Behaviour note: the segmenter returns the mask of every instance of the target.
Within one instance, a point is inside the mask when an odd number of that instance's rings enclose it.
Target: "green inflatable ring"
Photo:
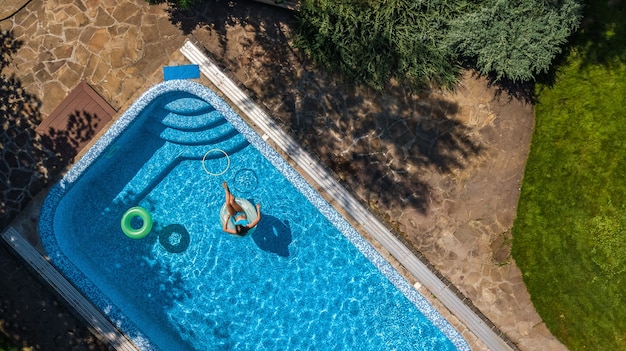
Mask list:
[[[121,228],[125,235],[133,239],[140,239],[148,235],[152,228],[153,223],[151,215],[146,209],[142,207],[137,206],[129,209],[125,212],[121,219]],[[136,229],[131,226],[131,220],[136,217],[140,217],[142,219],[143,223],[140,228]]]

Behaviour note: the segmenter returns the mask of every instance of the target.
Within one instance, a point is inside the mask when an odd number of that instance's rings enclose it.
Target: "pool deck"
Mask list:
[[[210,29],[191,31],[172,24],[166,5],[148,5],[144,0],[126,1],[119,5],[114,0],[77,2],[32,0],[28,1],[0,1],[3,18],[19,11],[0,23],[0,30],[12,29],[15,37],[23,42],[4,73],[14,73],[28,91],[41,99],[40,111],[45,119],[81,80],[85,80],[118,111],[122,112],[142,91],[162,80],[162,66],[191,63],[200,63],[204,75],[199,82],[219,89],[278,150],[308,178],[333,206],[351,214],[354,224],[364,235],[464,336],[473,350],[565,350],[564,346],[551,335],[533,308],[515,263],[483,262],[444,259],[436,260],[439,250],[428,251],[428,246],[420,247],[418,252],[396,236],[389,223],[383,223],[377,218],[399,218],[400,223],[412,223],[423,216],[414,212],[385,212],[374,215],[348,190],[314,158],[302,150],[297,142],[269,117],[269,113],[243,90],[249,82],[239,82],[209,61],[197,48],[215,46],[216,36]],[[493,241],[481,239],[481,235],[495,237],[501,233],[500,228],[483,228],[476,234],[471,234],[471,225],[462,229],[463,238],[452,241],[444,229],[440,239],[450,251],[468,251],[467,245],[477,245],[472,251],[492,253]],[[42,191],[12,225],[41,253],[36,226],[39,207],[46,191]],[[232,23],[226,32],[238,33],[237,40],[253,45],[255,36],[245,24]],[[454,98],[477,99],[476,111],[485,110],[485,99],[471,95],[476,91],[462,90]],[[468,86],[479,85],[471,78],[467,78]],[[263,12],[265,5],[249,4]],[[477,94],[484,94],[485,89],[476,88]],[[236,60],[246,61],[244,54]],[[479,239],[470,239],[470,235],[477,235]],[[228,67],[228,61],[218,64]]]

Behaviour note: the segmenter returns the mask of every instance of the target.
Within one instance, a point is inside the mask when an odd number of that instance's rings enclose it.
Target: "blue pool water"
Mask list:
[[[181,81],[168,81],[152,88],[129,109],[50,192],[42,208],[40,230],[43,244],[53,263],[138,345],[148,350],[469,350],[465,341],[386,261],[235,113],[213,92],[199,84]],[[221,181],[227,181],[235,195],[261,204],[262,219],[255,232],[243,238],[223,233],[219,221],[219,210],[225,200]],[[151,213],[154,223],[151,232],[144,239],[130,239],[120,229],[120,220],[125,211],[134,206],[142,206]]]

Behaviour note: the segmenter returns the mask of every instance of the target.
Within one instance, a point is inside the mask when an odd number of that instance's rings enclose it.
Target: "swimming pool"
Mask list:
[[[382,257],[222,100],[208,88],[189,81],[168,81],[151,88],[124,114],[48,194],[41,211],[40,228],[42,242],[53,263],[128,336],[145,350],[265,349],[270,350],[438,350],[469,349],[464,339]],[[220,182],[227,181],[235,195],[261,204],[262,219],[254,233],[242,238],[223,233],[219,221],[219,210],[225,199]],[[130,239],[120,229],[120,219],[129,208],[137,205],[148,209],[154,222],[151,232],[143,239]]]

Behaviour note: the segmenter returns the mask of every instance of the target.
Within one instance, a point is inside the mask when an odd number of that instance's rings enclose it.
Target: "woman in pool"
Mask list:
[[[230,191],[226,182],[223,182],[222,186],[224,187],[225,193],[225,202],[229,215],[229,217],[224,221],[223,230],[228,233],[242,236],[246,234],[249,230],[257,225],[261,218],[260,209],[260,204],[256,204],[257,214],[256,219],[250,223],[244,210],[235,200],[235,198]],[[228,228],[229,221],[232,223],[235,229]]]

